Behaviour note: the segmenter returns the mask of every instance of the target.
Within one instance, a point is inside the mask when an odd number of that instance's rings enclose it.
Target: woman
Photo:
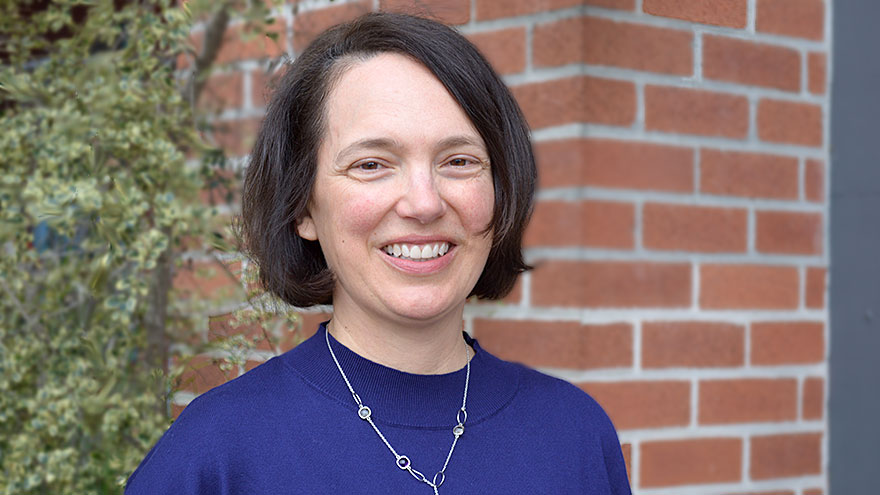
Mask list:
[[[467,296],[497,299],[507,295],[524,265],[520,240],[531,210],[536,171],[524,119],[507,89],[476,49],[455,31],[433,21],[395,14],[370,14],[324,33],[293,63],[273,97],[252,154],[243,189],[242,228],[249,252],[260,268],[261,283],[272,293],[294,307],[333,303],[333,318],[291,351],[193,400],[128,481],[127,494],[471,493],[627,494],[629,489],[617,435],[606,415],[592,399],[570,384],[495,358],[462,332],[462,313]]]

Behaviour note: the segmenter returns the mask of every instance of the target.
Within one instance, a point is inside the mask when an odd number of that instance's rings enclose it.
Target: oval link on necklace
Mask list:
[[[431,487],[435,495],[439,495],[438,488],[442,485],[446,478],[445,472],[459,438],[464,434],[464,424],[467,418],[466,404],[469,384],[470,368],[470,357],[469,346],[465,344],[466,354],[466,376],[462,404],[456,415],[456,424],[453,428],[453,441],[441,470],[436,473],[432,480],[428,480],[421,472],[413,468],[410,460],[406,455],[398,454],[378,428],[372,418],[372,411],[368,406],[364,405],[360,397],[354,390],[339,362],[333,350],[329,340],[329,331],[325,325],[325,339],[332,358],[355,402],[358,407],[357,414],[360,419],[367,421],[396,459],[395,464],[399,469],[408,471],[415,479]]]

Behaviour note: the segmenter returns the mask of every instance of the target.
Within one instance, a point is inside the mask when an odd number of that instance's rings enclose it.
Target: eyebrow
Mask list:
[[[338,163],[346,156],[359,150],[370,149],[401,150],[404,147],[402,143],[394,139],[388,138],[366,138],[357,141],[345,147],[336,155],[335,162]],[[466,135],[455,135],[443,139],[437,143],[436,149],[437,151],[459,146],[473,146],[486,151],[486,148],[481,139]]]
[[[380,149],[393,150],[402,148],[402,144],[394,139],[386,138],[366,138],[357,141],[345,147],[336,155],[335,162],[339,163],[343,157],[361,149]]]

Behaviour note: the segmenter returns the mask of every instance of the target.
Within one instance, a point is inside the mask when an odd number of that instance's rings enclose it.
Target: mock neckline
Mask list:
[[[410,428],[437,429],[451,428],[455,423],[456,414],[462,403],[466,373],[466,365],[454,372],[436,375],[423,375],[404,372],[376,363],[357,354],[340,343],[330,334],[330,344],[354,390],[371,410],[373,419],[378,423]],[[464,338],[473,348],[467,406],[467,424],[473,425],[493,415],[512,400],[519,386],[520,367],[496,358],[482,349],[477,341],[465,333]],[[314,335],[283,355],[282,359],[285,364],[311,385],[351,410],[355,420],[357,407],[331,356],[325,340],[326,322],[323,322]]]

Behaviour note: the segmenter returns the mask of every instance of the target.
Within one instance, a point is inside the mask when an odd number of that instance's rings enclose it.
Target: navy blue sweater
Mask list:
[[[396,466],[395,459],[367,422],[358,419],[357,408],[326,348],[323,324],[315,335],[282,356],[276,357],[238,378],[200,396],[190,403],[129,478],[125,495],[251,494],[382,493],[433,494],[433,490]],[[476,352],[472,359],[467,424],[448,466],[440,494],[631,494],[617,434],[607,416],[596,402],[577,387],[522,366],[500,360],[479,347],[475,340],[469,340]],[[414,467],[430,479],[442,466],[453,438],[452,429],[462,398],[466,370],[440,375],[416,375],[395,370],[360,357],[331,338],[331,344],[355,391],[372,410],[372,417],[397,452],[410,458]]]

